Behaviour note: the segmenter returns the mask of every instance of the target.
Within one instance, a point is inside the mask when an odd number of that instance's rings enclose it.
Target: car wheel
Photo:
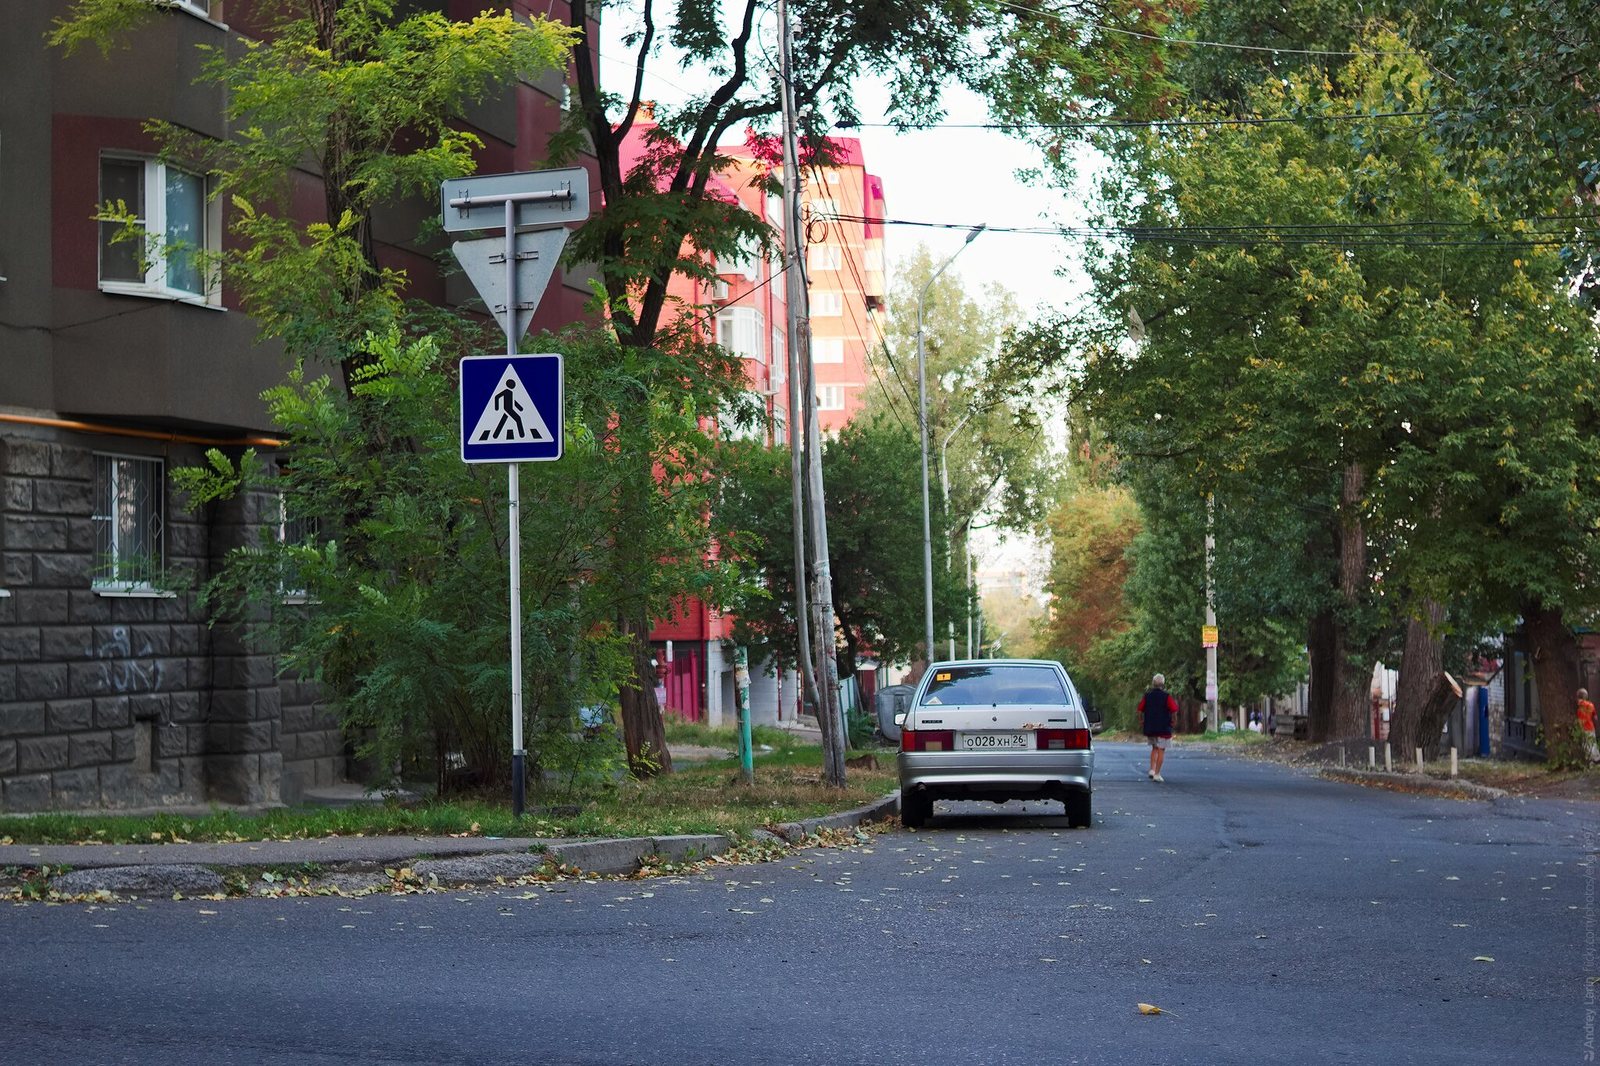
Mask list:
[[[1076,828],[1089,828],[1092,824],[1092,797],[1089,791],[1069,793],[1064,800],[1065,813],[1071,827]]]
[[[903,794],[901,798],[901,817],[902,825],[907,828],[919,828],[925,825],[932,812],[932,800],[924,794],[914,793],[909,795]]]

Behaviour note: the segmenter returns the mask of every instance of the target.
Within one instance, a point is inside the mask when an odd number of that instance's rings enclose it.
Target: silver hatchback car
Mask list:
[[[1090,827],[1093,762],[1091,718],[1065,669],[1054,661],[1013,659],[942,662],[931,665],[916,688],[909,709],[901,719],[901,745],[898,759],[902,823],[910,828],[925,825],[936,799],[1001,801],[1030,798],[1061,800],[1071,826]]]

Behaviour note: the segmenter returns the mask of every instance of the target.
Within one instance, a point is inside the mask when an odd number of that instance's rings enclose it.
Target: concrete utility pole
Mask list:
[[[1205,541],[1206,592],[1205,624],[1210,632],[1215,632],[1216,620],[1213,576],[1214,544],[1214,496],[1207,494],[1207,523]],[[1221,728],[1218,716],[1218,649],[1216,640],[1208,640],[1205,647],[1206,659],[1206,694],[1208,727],[1213,730]]]
[[[779,0],[781,93],[783,98],[784,151],[785,253],[789,261],[787,284],[789,313],[796,332],[791,338],[792,365],[803,360],[806,476],[812,544],[811,562],[815,663],[810,678],[816,697],[817,716],[823,737],[824,782],[837,786],[845,785],[845,727],[839,695],[835,618],[833,606],[821,454],[821,436],[814,395],[815,389],[810,340],[809,311],[800,209],[797,122],[793,79],[792,46],[787,0]],[[791,456],[798,436],[795,432],[795,407],[790,406]],[[791,376],[791,403],[802,375],[794,372]],[[797,568],[796,587],[805,580],[805,572]],[[799,508],[800,493],[796,491],[795,508]],[[802,634],[799,646],[806,647]]]

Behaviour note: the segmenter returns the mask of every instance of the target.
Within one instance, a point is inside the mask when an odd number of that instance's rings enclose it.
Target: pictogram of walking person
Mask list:
[[[502,430],[506,428],[508,419],[516,424],[515,435],[510,439],[522,439],[527,433],[519,413],[524,408],[514,399],[514,380],[507,379],[504,390],[495,393],[492,403],[492,408],[503,412],[501,418],[490,436],[495,439],[499,439]]]

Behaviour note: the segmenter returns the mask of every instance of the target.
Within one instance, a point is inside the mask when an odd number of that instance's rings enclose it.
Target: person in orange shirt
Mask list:
[[[1588,698],[1588,690],[1580,688],[1577,692],[1577,706],[1576,715],[1579,727],[1582,731],[1587,757],[1591,763],[1600,762],[1600,747],[1597,747],[1596,734],[1596,707]]]

